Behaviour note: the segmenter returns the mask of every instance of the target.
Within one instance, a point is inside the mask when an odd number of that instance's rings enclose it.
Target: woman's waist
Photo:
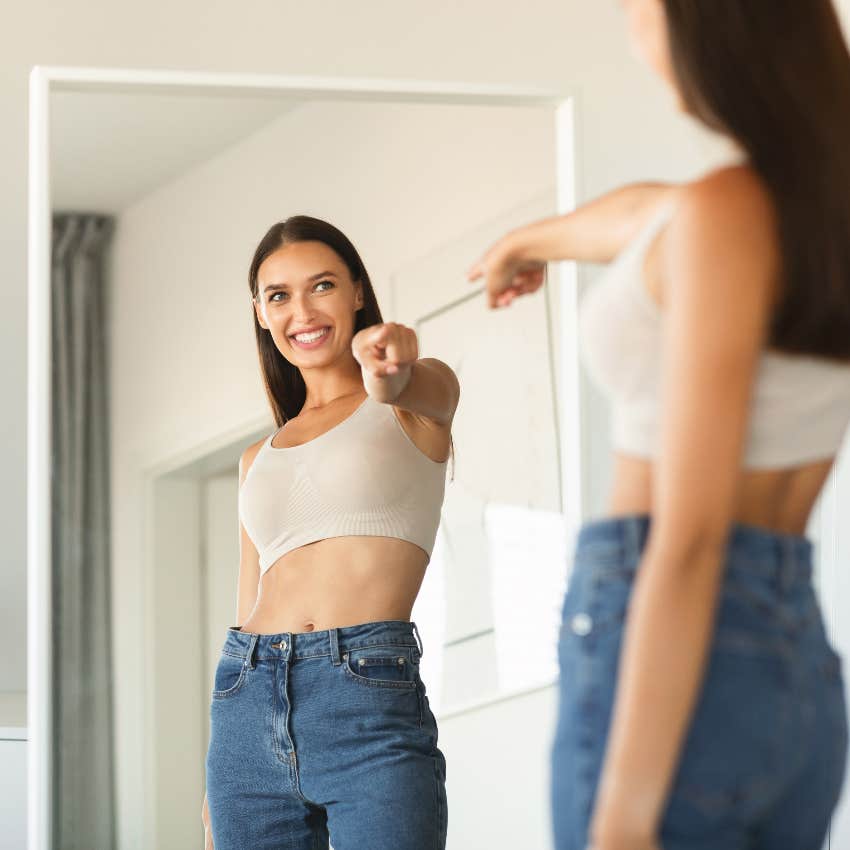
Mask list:
[[[769,529],[781,533],[799,535],[804,534],[813,507],[829,474],[834,459],[825,459],[791,469],[743,469],[739,471],[735,487],[736,498],[732,511],[733,520],[742,525]],[[612,480],[608,501],[608,514],[612,516],[651,513],[653,501],[654,464],[652,460],[615,452]]]
[[[735,522],[730,528],[726,547],[722,552],[721,579],[718,591],[716,621],[717,637],[742,644],[788,648],[811,639],[821,644],[824,636],[822,614],[812,582],[813,543],[805,536],[786,534]],[[563,613],[568,619],[583,611],[598,628],[602,624],[623,621],[641,570],[644,552],[651,529],[651,517],[645,513],[586,521],[582,526],[576,540],[574,561]],[[653,560],[653,568],[663,566]],[[687,570],[688,564],[678,566]]]
[[[372,647],[415,647],[421,652],[421,640],[415,623],[405,618],[369,620],[305,632],[283,628],[272,632],[257,632],[245,625],[228,627],[223,652],[238,657],[251,656],[253,660],[286,658],[290,660],[313,658],[323,656],[339,656],[350,650]]]
[[[255,631],[309,631],[368,621],[408,619],[424,575],[425,554],[420,550],[409,552],[400,547],[375,544],[376,538],[370,538],[372,545],[361,546],[362,537],[347,537],[323,541],[295,551],[274,564],[263,575],[259,584],[257,601],[246,624],[256,626]],[[393,541],[382,539],[384,545]]]
[[[725,545],[721,550],[723,581],[727,584],[744,584],[761,588],[767,593],[789,598],[802,589],[804,597],[810,596],[813,568],[814,543],[807,536],[787,533],[735,521],[729,527]],[[629,580],[638,572],[652,529],[652,517],[648,512],[589,519],[581,526],[575,542],[574,569],[591,573],[616,571]]]

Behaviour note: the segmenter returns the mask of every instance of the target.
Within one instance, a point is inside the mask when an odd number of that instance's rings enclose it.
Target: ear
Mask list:
[[[268,330],[268,327],[263,318],[260,304],[256,297],[252,297],[252,302],[258,322],[262,328]]]
[[[363,286],[361,280],[354,283],[355,289],[355,306],[357,310],[363,309],[364,303]]]

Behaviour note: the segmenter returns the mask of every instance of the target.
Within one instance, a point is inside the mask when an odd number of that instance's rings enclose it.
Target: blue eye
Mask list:
[[[332,288],[336,287],[332,281],[328,280],[321,280],[314,285],[314,289],[319,286],[323,284],[328,284]],[[269,302],[276,302],[276,295],[287,295],[287,292],[280,291],[272,294],[269,298]]]

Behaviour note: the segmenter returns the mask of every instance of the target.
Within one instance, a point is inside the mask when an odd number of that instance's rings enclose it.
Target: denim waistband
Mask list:
[[[293,660],[301,658],[330,657],[334,664],[339,664],[341,655],[348,650],[367,646],[400,645],[417,647],[421,656],[424,651],[417,626],[413,621],[395,620],[384,620],[309,632],[263,634],[244,632],[237,626],[228,627],[223,652],[240,657],[248,657],[252,665],[256,660],[279,659]]]
[[[811,580],[814,543],[809,538],[741,523],[733,523],[730,527],[726,545],[727,563],[744,568],[750,573],[770,578],[781,578],[785,584],[799,580]],[[580,528],[576,542],[576,556],[591,555],[596,547],[620,547],[617,556],[622,562],[623,567],[637,567],[651,528],[651,518],[647,513],[588,520]]]

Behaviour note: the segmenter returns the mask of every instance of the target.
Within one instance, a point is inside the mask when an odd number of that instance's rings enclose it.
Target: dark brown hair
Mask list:
[[[345,234],[328,222],[307,215],[295,215],[275,224],[269,229],[256,248],[249,270],[249,283],[252,299],[259,300],[258,269],[268,257],[283,246],[294,243],[311,241],[320,242],[331,248],[345,264],[353,281],[362,283],[363,306],[357,310],[353,333],[384,321],[367,271],[357,250]],[[260,325],[252,305],[252,312],[260,364],[267,395],[277,427],[299,414],[306,399],[306,386],[300,370],[280,353],[269,331]],[[452,440],[451,457],[455,453]]]
[[[850,57],[833,4],[828,0],[664,0],[672,64],[688,110],[710,127],[732,137],[746,152],[753,168],[766,185],[776,208],[783,266],[782,295],[775,308],[770,329],[769,347],[787,352],[850,360]]]

